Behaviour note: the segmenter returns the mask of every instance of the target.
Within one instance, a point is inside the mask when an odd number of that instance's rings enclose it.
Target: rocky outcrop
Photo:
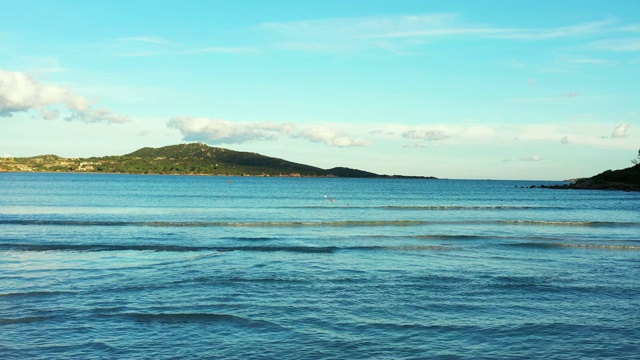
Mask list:
[[[589,178],[579,179],[570,184],[556,185],[541,185],[536,187],[542,188],[559,189],[575,189],[598,190],[611,190],[634,191],[640,191],[640,164],[637,164],[629,168],[618,170],[609,170]]]

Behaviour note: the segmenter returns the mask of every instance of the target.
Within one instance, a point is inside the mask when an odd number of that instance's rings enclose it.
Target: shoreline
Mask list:
[[[39,174],[78,174],[131,175],[144,175],[167,176],[191,176],[214,177],[261,177],[284,178],[342,178],[346,179],[350,178],[365,179],[407,179],[430,180],[441,180],[440,178],[427,176],[388,175],[364,176],[363,177],[351,176],[321,175],[304,175],[295,173],[291,174],[281,174],[277,175],[265,174],[213,174],[191,173],[149,173],[127,172],[107,172],[85,171],[16,171],[0,169],[0,173]]]

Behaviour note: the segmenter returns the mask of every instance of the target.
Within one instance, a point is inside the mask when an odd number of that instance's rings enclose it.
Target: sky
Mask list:
[[[640,147],[640,1],[519,1],[340,0],[306,1],[274,0],[148,1],[0,0],[0,156],[22,157],[49,154],[70,157],[121,155],[143,148],[195,142],[241,151],[248,151],[324,168],[344,166],[378,173],[468,179],[565,180],[630,166]]]

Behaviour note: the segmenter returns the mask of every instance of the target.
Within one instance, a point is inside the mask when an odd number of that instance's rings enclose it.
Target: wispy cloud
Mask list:
[[[51,120],[59,118],[61,109],[66,113],[65,120],[78,120],[89,122],[124,123],[128,121],[127,117],[113,112],[107,109],[97,109],[93,107],[93,102],[75,93],[69,89],[55,85],[44,84],[22,72],[11,72],[0,69],[0,116],[11,117],[14,113],[36,111],[43,119]]]
[[[559,27],[543,28],[529,28],[507,27],[469,22],[462,15],[453,13],[435,13],[412,15],[387,15],[367,17],[334,18],[277,22],[268,22],[257,25],[248,30],[260,33],[260,40],[248,46],[213,44],[194,44],[185,39],[174,40],[150,35],[123,37],[101,45],[118,57],[145,57],[175,55],[220,54],[232,54],[237,55],[258,53],[274,49],[320,53],[333,53],[374,50],[397,54],[415,54],[414,50],[439,40],[455,38],[483,39],[525,41],[539,41],[590,36],[597,34],[635,32],[639,24],[620,25],[618,20],[611,18]],[[591,44],[592,47],[620,51],[636,51],[636,43],[632,40],[605,40]]]
[[[583,95],[580,91],[568,91],[566,92],[557,94],[557,95],[538,97],[533,97],[513,98],[503,99],[503,101],[513,103],[545,103],[547,102],[552,103],[564,101],[570,101],[574,99],[580,98],[589,99],[597,98],[597,96],[587,96]]]
[[[620,30],[620,31],[627,32],[640,32],[640,23],[636,24],[633,24],[621,27]]]
[[[502,36],[514,35],[522,30],[463,23],[460,14],[442,13],[431,14],[403,16],[385,16],[362,18],[342,18],[284,22],[272,22],[261,24],[258,28],[264,30],[275,32],[288,37],[321,40],[334,39],[347,40],[345,39],[355,40],[416,38],[434,38],[450,36]]]
[[[53,56],[27,56],[20,59],[20,63],[24,66],[22,70],[27,69],[27,73],[38,75],[43,75],[57,73],[61,73],[67,70],[62,65],[57,58]]]
[[[135,37],[130,37],[120,38],[116,40],[120,42],[137,43],[142,43],[160,45],[166,45],[171,43],[166,39],[161,37],[151,36],[133,36]]]
[[[569,98],[575,98],[582,95],[580,94],[582,93],[575,91],[570,91],[559,95],[560,97]]]
[[[597,65],[607,65],[612,63],[612,61],[610,60],[601,59],[593,58],[577,58],[575,59],[571,59],[566,61],[569,63],[576,64]]]
[[[593,42],[590,46],[597,50],[611,51],[618,52],[635,52],[640,51],[640,38],[632,38],[628,39],[604,40],[603,41]]]
[[[173,54],[180,55],[186,55],[209,54],[250,54],[259,52],[256,48],[242,47],[204,47],[202,48],[197,48],[186,50],[181,51],[177,51]]]
[[[254,54],[259,52],[258,50],[253,48],[231,47],[207,47],[205,48],[198,48],[182,50],[174,49],[150,50],[135,50],[127,52],[121,52],[114,55],[117,57],[149,57],[170,56],[193,55],[216,54],[241,55],[244,54]]]
[[[513,29],[507,30],[492,36],[498,38],[528,40],[541,40],[559,38],[573,37],[601,33],[607,31],[611,31],[611,25],[615,24],[616,20],[612,18],[604,20],[591,22],[562,27],[546,29]]]
[[[404,16],[385,16],[357,18],[341,18],[314,20],[262,23],[257,29],[277,36],[279,47],[294,50],[325,52],[350,51],[367,48],[372,48],[399,52],[400,48],[417,46],[439,39],[457,37],[532,41],[585,36],[621,30],[612,27],[618,21],[613,18],[553,28],[511,28],[481,24],[467,23],[460,14],[437,13],[431,14]]]
[[[237,46],[214,46],[208,45],[190,44],[186,41],[173,40],[155,36],[134,36],[130,37],[124,37],[101,43],[93,44],[93,47],[117,57],[148,57],[171,56],[201,55],[208,54],[228,54],[233,55],[250,54],[260,52],[257,48]]]
[[[324,38],[337,36],[353,38],[390,37],[394,34],[411,33],[419,30],[436,29],[444,29],[459,16],[455,14],[429,14],[416,16],[386,16],[362,18],[340,18],[284,22],[274,22],[264,23],[258,26],[259,29],[277,32],[287,36],[303,38]]]

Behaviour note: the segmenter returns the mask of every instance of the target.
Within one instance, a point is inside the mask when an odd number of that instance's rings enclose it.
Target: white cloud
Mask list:
[[[637,147],[629,136],[612,141],[604,141],[600,136],[613,128],[612,124],[600,122],[585,115],[574,121],[530,124],[504,123],[482,125],[474,121],[464,124],[431,124],[418,126],[399,123],[376,124],[368,123],[349,124],[333,123],[311,124],[307,125],[286,123],[260,122],[237,122],[218,119],[181,117],[172,119],[167,126],[180,131],[186,141],[200,141],[212,144],[235,144],[253,141],[274,141],[280,139],[290,139],[305,140],[334,147],[360,147],[373,145],[372,139],[377,144],[391,144],[396,143],[398,147],[422,147],[434,145],[446,140],[448,147],[469,146],[497,146],[503,148],[533,145],[558,146],[570,144],[575,147],[610,148],[624,149]],[[628,124],[621,124],[614,133],[618,136],[627,135]],[[540,161],[530,157],[528,161]]]
[[[447,145],[451,147],[472,145],[479,146],[497,146],[502,147],[521,146],[529,144],[566,145],[597,148],[603,148],[632,149],[637,146],[631,137],[618,138],[617,141],[603,141],[602,133],[612,128],[611,123],[606,123],[593,118],[592,114],[583,114],[570,121],[563,122],[559,121],[544,123],[528,124],[506,123],[480,125],[474,122],[463,124],[431,124],[418,127],[400,124],[385,124],[374,127],[368,134],[373,137],[377,137],[384,141],[407,139],[417,143],[437,142],[446,139]],[[622,124],[616,130],[619,136],[626,135],[628,124]]]
[[[57,119],[60,115],[60,108],[66,109],[69,115],[64,118],[68,120],[78,120],[90,122],[124,123],[128,121],[127,117],[114,113],[107,109],[94,109],[91,101],[74,93],[69,89],[55,85],[42,84],[38,80],[23,73],[0,70],[0,116],[10,117],[15,113],[21,112],[36,111],[44,118],[48,120]]]
[[[616,127],[611,135],[612,138],[622,138],[627,137],[627,132],[630,126],[629,124],[623,123],[621,124],[620,124]]]
[[[482,143],[496,141],[500,136],[495,127],[488,125],[466,124],[455,125],[441,124],[436,124],[417,126],[411,126],[395,123],[397,124],[384,124],[376,126],[373,130],[369,131],[368,134],[392,139],[398,137],[411,140],[434,141],[449,139],[448,142],[453,143]]]
[[[419,143],[417,144],[410,144],[412,145],[407,144],[403,145],[403,148],[426,148],[429,146],[425,143]]]
[[[220,144],[225,143],[230,144],[237,143],[241,143],[253,140],[276,140],[281,134],[288,135],[293,129],[293,124],[274,124],[269,122],[255,123],[252,124],[233,122],[221,119],[215,119],[200,117],[177,117],[172,119],[168,122],[168,126],[179,130],[187,141],[201,141],[213,144]]]
[[[519,159],[522,161],[531,161],[535,162],[543,160],[542,159],[542,157],[538,155],[534,155],[527,157]]]
[[[200,141],[212,144],[234,144],[252,141],[272,141],[282,137],[302,139],[326,144],[330,146],[339,147],[367,146],[370,142],[365,139],[349,137],[347,133],[341,130],[335,130],[331,128],[318,126],[300,131],[296,131],[296,126],[291,123],[285,123],[277,124],[270,122],[251,123],[233,122],[228,120],[199,117],[177,117],[170,120],[167,125],[180,131],[186,141]]]
[[[313,142],[321,142],[331,146],[340,147],[350,147],[367,146],[371,144],[367,139],[347,137],[347,134],[342,131],[338,131],[323,127],[315,127],[303,131],[295,135],[295,137],[307,139]]]
[[[442,130],[431,130],[417,129],[413,129],[404,132],[403,137],[407,139],[419,139],[427,141],[433,141],[446,139],[453,136]]]

